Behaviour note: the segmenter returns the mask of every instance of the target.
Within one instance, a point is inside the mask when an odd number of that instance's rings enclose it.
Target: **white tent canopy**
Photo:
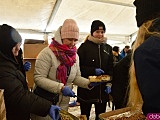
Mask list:
[[[135,17],[135,8],[133,4],[133,0],[0,0],[0,16],[1,14],[0,24],[8,24],[14,27],[20,31],[21,32],[25,33],[29,33],[44,34],[53,33],[58,27],[62,25],[64,20],[68,18],[71,18],[76,20],[79,27],[80,28],[81,36],[83,36],[87,35],[90,31],[91,22],[98,19],[104,22],[106,26],[106,36],[111,40],[115,40],[122,41],[124,42],[129,40],[132,34],[134,34],[137,30],[136,22]]]

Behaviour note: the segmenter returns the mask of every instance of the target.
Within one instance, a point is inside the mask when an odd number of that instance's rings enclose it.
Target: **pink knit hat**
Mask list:
[[[63,24],[61,30],[61,37],[62,39],[67,38],[72,38],[79,39],[79,29],[76,22],[74,21],[76,20],[70,19],[66,19]]]

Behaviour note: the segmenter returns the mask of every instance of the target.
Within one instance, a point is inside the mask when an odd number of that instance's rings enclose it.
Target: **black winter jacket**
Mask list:
[[[160,85],[159,87],[160,83],[160,37],[159,37],[154,36],[150,37],[146,40],[135,50],[134,55],[134,60],[136,75],[137,81],[142,97],[143,101],[143,105],[142,109],[145,115],[147,115],[147,113],[160,113]]]
[[[128,99],[129,79],[129,71],[131,59],[131,55],[132,55],[131,53],[129,54],[118,62],[114,67],[113,70],[113,77],[112,81],[111,94],[112,95],[115,106],[116,109],[120,109],[121,108],[126,107]]]
[[[88,78],[90,76],[94,76],[95,74],[95,70],[96,68],[100,68],[105,71],[104,75],[105,74],[112,76],[113,72],[113,60],[112,47],[109,45],[105,43],[99,44],[97,44],[91,41],[87,40],[85,41],[87,42],[82,43],[77,52],[79,56],[80,62],[80,68],[82,77]],[[95,87],[91,90],[86,89],[79,87],[78,86],[77,95],[86,100],[91,100],[91,101],[96,99],[98,103],[104,101],[105,102],[109,100],[109,96],[106,92],[105,94],[105,89],[106,83],[104,83]],[[80,102],[82,102],[81,100]]]
[[[30,113],[36,114],[42,116],[46,116],[49,112],[49,111],[51,104],[50,102],[33,94],[33,93],[28,90],[27,83],[25,77],[21,71],[19,70],[18,63],[17,63],[11,59],[10,59],[7,57],[1,52],[0,53],[0,89],[4,89],[4,97],[6,109],[6,114],[7,120],[29,120]]]

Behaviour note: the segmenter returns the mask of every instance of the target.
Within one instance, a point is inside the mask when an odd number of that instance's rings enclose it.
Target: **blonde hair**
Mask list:
[[[151,21],[148,21],[142,24],[139,28],[136,40],[132,48],[133,48],[133,52],[132,56],[130,69],[129,71],[130,75],[130,79],[129,88],[130,88],[129,93],[128,106],[133,107],[131,108],[138,110],[136,109],[141,110],[142,108],[142,106],[143,102],[141,94],[139,90],[136,77],[136,73],[134,63],[133,56],[135,51],[148,37],[153,36],[160,36],[160,33],[156,32],[151,32],[148,30],[154,20],[149,20]]]
[[[85,43],[88,39],[89,35],[88,34],[84,40]]]

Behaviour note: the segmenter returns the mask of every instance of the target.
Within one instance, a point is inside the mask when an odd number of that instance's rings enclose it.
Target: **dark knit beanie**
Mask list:
[[[21,43],[22,41],[22,39],[20,35],[16,29],[11,26],[7,25],[8,24],[4,24],[0,26],[0,51],[4,54],[9,57],[12,57],[12,53],[13,55],[12,51],[13,47],[18,43]]]
[[[119,51],[119,47],[117,46],[115,46],[111,49],[114,51],[118,53]]]
[[[93,32],[97,30],[104,30],[104,33],[106,29],[104,23],[102,21],[98,20],[94,20],[91,25],[91,35],[93,35]]]
[[[155,18],[159,16],[160,16],[160,0],[135,0],[133,4],[136,6],[136,14],[137,26],[140,27],[143,23],[147,21]]]

